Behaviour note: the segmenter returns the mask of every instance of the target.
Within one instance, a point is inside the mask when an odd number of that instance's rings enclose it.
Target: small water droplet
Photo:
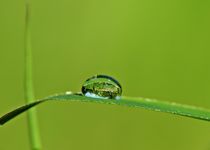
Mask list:
[[[66,91],[65,94],[70,95],[73,93],[70,91]]]
[[[119,82],[115,79],[109,76],[105,75],[97,75],[87,79],[84,83],[82,87],[82,91],[83,95],[87,96],[88,97],[98,98],[111,99],[119,99],[122,93],[122,88]]]

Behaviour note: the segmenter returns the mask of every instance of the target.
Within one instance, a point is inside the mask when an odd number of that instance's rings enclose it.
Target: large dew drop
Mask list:
[[[122,93],[122,88],[119,82],[115,79],[109,76],[105,75],[96,75],[86,80],[82,87],[82,91],[83,95],[87,96],[88,97],[98,98],[111,99],[119,99]]]

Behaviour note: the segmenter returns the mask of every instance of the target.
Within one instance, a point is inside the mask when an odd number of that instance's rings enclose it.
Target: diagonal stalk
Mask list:
[[[71,94],[58,94],[44,98],[40,100],[35,101],[22,106],[7,113],[1,117],[0,118],[0,125],[3,125],[17,116],[31,108],[33,109],[33,107],[44,102],[49,101],[67,101],[71,102],[75,101],[82,102],[92,102],[104,104],[108,104],[126,106],[130,107],[143,108],[149,110],[157,111],[160,112],[164,112],[187,117],[203,120],[208,121],[210,121],[210,110],[194,106],[187,105],[170,102],[161,101],[153,99],[144,98],[136,97],[126,97],[124,96],[117,100],[115,99],[111,99],[93,98],[87,97],[77,93],[73,93]]]
[[[25,15],[25,33],[24,37],[25,37],[24,41],[25,49],[25,68],[24,87],[24,94],[26,102],[27,103],[29,103],[34,102],[35,98],[34,97],[33,87],[32,70],[32,54],[30,34],[30,5],[29,0],[26,0],[25,3]],[[28,128],[30,144],[31,150],[41,150],[41,144],[38,126],[38,122],[35,108],[32,108],[32,109],[28,111],[27,116]]]

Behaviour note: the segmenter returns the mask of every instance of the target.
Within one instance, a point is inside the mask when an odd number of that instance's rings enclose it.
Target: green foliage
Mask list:
[[[142,98],[127,97],[123,97],[119,100],[111,99],[93,98],[84,96],[80,94],[57,94],[59,95],[54,95],[28,104],[20,107],[6,114],[0,118],[0,124],[2,125],[8,121],[16,116],[32,107],[33,107],[43,102],[54,100],[60,101],[64,100],[69,101],[90,102],[105,104],[110,104],[124,106],[140,108],[142,108],[155,111],[164,112],[170,113],[183,116],[194,118],[202,120],[210,121],[210,110],[193,106],[186,105],[168,102],[159,101],[154,99]]]
[[[33,103],[35,100],[34,95],[33,84],[32,69],[33,71],[32,64],[32,48],[31,43],[30,26],[31,22],[30,21],[30,0],[26,0],[25,3],[25,25],[24,44],[25,48],[24,46],[25,53],[24,57],[25,61],[24,66],[25,71],[24,72],[24,96],[27,104],[28,103]],[[31,145],[32,146],[30,146],[32,150],[41,150],[41,142],[39,133],[38,122],[36,111],[34,108],[27,113],[27,120],[28,126],[29,138]]]

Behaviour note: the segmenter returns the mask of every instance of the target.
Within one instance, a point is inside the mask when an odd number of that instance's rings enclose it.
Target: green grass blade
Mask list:
[[[17,116],[23,112],[29,109],[42,102],[45,102],[43,101],[34,101],[36,102],[32,102],[30,103],[20,107],[8,113],[1,117],[0,121],[0,125],[2,125],[7,122],[13,118]]]
[[[103,99],[86,97],[81,95],[75,94],[60,94],[56,95],[50,96],[40,100],[36,101],[20,107],[0,117],[0,125],[2,125],[20,114],[25,111],[43,102],[48,101],[54,100],[59,101],[63,101],[63,100],[67,101],[90,102],[105,104],[109,104],[116,105],[132,107],[141,108],[161,112],[165,112],[177,115],[189,117],[202,120],[210,121],[210,110],[198,107],[188,105],[178,104],[177,103],[160,101],[153,99],[144,98],[124,97],[118,100],[112,99]]]
[[[131,107],[142,108],[149,110],[160,112],[164,112],[173,114],[183,116],[189,117],[202,120],[210,121],[210,110],[194,106],[187,105],[181,104],[176,103],[172,102],[161,101],[153,99],[136,97],[127,97],[123,96],[120,100],[104,99],[93,98],[82,96],[74,95],[60,94],[62,95],[52,96],[51,96],[45,99],[58,100],[69,100],[74,101],[89,102],[93,102],[105,104],[109,104],[125,106]]]
[[[31,22],[30,19],[30,10],[31,12],[30,5],[30,0],[25,0],[25,30],[24,41],[25,49],[24,47],[25,53],[25,69],[24,76],[25,74],[24,83],[24,95],[26,102],[27,103],[31,103],[35,101],[33,87],[32,68],[32,53],[30,29]],[[33,150],[41,150],[41,141],[39,133],[38,121],[36,111],[35,109],[31,109],[27,114],[27,120],[29,136],[30,145],[30,149]]]

